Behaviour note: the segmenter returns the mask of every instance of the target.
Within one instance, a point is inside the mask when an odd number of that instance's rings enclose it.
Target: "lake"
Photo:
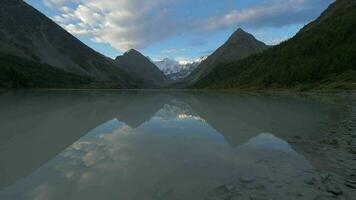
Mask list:
[[[338,171],[332,167],[324,169],[315,146],[310,142],[322,140],[326,133],[339,124],[350,112],[350,105],[355,99],[353,94],[282,94],[260,93],[201,92],[121,91],[24,91],[20,92],[1,92],[0,97],[0,199],[67,200],[117,199],[130,200],[185,200],[220,199],[331,199],[335,194],[323,185],[323,175],[321,171]]]

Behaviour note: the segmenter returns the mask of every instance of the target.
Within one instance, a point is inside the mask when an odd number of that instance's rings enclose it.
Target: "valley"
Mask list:
[[[180,62],[168,58],[157,61],[153,61],[136,50],[132,49],[114,59],[106,57],[87,46],[42,14],[21,0],[3,0],[1,6],[0,17],[4,19],[0,24],[0,41],[1,65],[0,88],[49,88],[118,89],[205,89],[232,90],[241,89],[245,90],[286,89],[299,91],[312,90],[353,90],[356,86],[356,58],[355,14],[356,6],[353,0],[339,0],[334,3],[318,18],[300,30],[294,37],[274,46],[268,46],[240,28],[235,31],[225,43],[209,56],[205,56],[190,62]],[[43,80],[39,81],[37,76],[41,76]]]
[[[152,0],[0,0],[0,200],[7,200],[212,200],[354,200],[356,196],[356,0],[253,0],[204,1]]]

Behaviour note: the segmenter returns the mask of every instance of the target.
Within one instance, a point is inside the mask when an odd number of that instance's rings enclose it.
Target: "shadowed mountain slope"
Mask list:
[[[235,88],[248,87],[269,88],[273,87],[309,89],[307,88],[341,88],[346,89],[351,88],[356,88],[356,17],[356,1],[352,0],[337,0],[316,20],[303,28],[295,37],[275,47],[256,55],[254,55],[242,60],[228,64],[223,64],[213,70],[205,77],[199,80],[193,87],[196,88]]]
[[[123,56],[118,56],[115,60],[118,65],[123,70],[124,70],[134,76],[138,77],[138,78],[143,80],[154,85],[161,85],[165,83],[168,79],[162,71],[148,58],[143,55],[139,52],[133,49],[132,49],[127,52],[122,55]]]
[[[21,0],[2,0],[0,3],[0,53],[5,56],[8,55],[17,57],[23,60],[28,60],[33,63],[37,63],[41,65],[45,64],[56,68],[63,71],[78,75],[82,77],[87,77],[95,81],[115,81],[120,88],[128,88],[137,87],[137,80],[133,79],[129,74],[118,68],[113,60],[98,53],[84,44],[51,20],[23,1]],[[7,64],[7,67],[14,69],[15,71],[24,70],[23,68],[19,68],[16,62]],[[58,73],[59,77],[65,76],[63,72]],[[44,76],[47,74],[44,71]]]
[[[262,42],[257,40],[254,36],[250,34],[239,28],[238,30],[234,32],[225,44],[224,44],[198,66],[196,70],[194,70],[190,76],[183,81],[189,84],[194,83],[204,77],[217,67],[220,64],[228,63],[242,59],[247,57],[253,54],[266,50],[268,46]]]

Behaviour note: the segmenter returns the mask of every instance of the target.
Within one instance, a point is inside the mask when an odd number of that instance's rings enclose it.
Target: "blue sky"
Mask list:
[[[319,15],[334,0],[210,0],[24,0],[55,21],[82,41],[94,49],[105,55],[113,58],[132,48],[136,49],[155,60],[159,60],[166,57],[181,60],[193,60],[201,56],[208,55],[225,42],[236,29],[240,27],[253,34],[260,40],[268,44],[276,44],[293,36],[301,28]]]

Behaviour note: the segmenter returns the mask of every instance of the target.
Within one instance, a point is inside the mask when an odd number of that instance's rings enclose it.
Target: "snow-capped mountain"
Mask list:
[[[182,79],[186,77],[197,68],[199,64],[207,58],[207,55],[193,61],[178,61],[173,59],[167,58],[164,59],[160,61],[156,61],[154,62],[160,70],[164,72],[164,74],[170,78],[171,79],[176,81]]]

